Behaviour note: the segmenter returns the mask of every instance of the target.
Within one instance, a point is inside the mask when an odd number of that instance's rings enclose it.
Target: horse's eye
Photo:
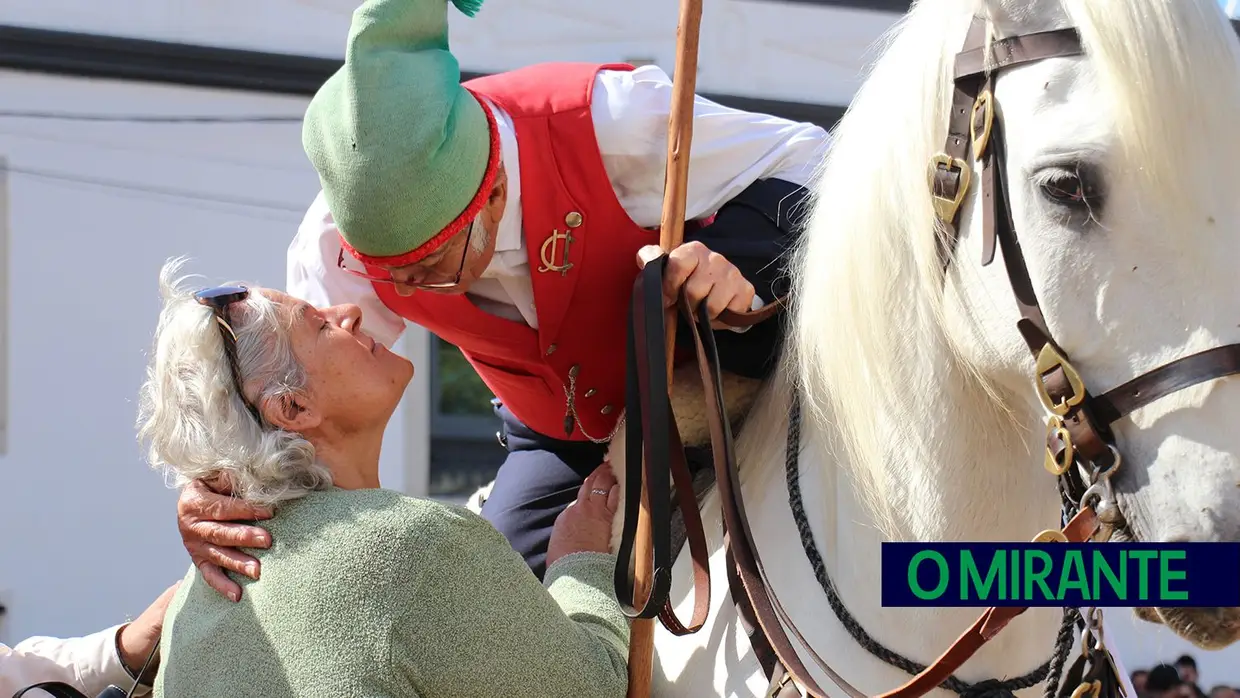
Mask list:
[[[1103,194],[1096,177],[1091,176],[1091,169],[1082,166],[1071,168],[1048,168],[1036,176],[1036,181],[1043,196],[1051,203],[1076,210],[1088,211],[1096,215],[1103,204]]]

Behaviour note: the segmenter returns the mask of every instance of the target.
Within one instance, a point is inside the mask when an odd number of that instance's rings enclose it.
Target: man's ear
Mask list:
[[[498,165],[497,174],[487,201],[493,204],[506,200],[507,190],[507,181],[506,170],[502,162]]]
[[[262,414],[268,422],[281,429],[294,432],[302,432],[315,427],[321,423],[322,417],[314,407],[314,403],[302,394],[287,394],[276,398],[265,400],[262,407]]]

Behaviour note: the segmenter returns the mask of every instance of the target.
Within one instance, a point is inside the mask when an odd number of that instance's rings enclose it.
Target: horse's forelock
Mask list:
[[[1108,100],[1114,104],[1117,168],[1132,177],[1132,184],[1143,193],[1139,201],[1167,219],[1183,220],[1190,212],[1220,195],[1221,189],[1234,190],[1235,175],[1240,173],[1240,139],[1236,138],[1235,114],[1240,113],[1240,43],[1217,0],[1065,0],[1064,7],[1081,34],[1083,46]]]
[[[790,343],[808,417],[842,430],[847,461],[855,466],[864,497],[883,521],[886,483],[883,443],[892,437],[890,425],[913,413],[918,391],[933,389],[926,376],[917,374],[913,356],[937,348],[960,360],[943,333],[943,303],[932,202],[927,182],[927,165],[931,156],[942,149],[950,106],[953,63],[971,19],[981,4],[975,0],[922,0],[884,38],[883,52],[835,131],[835,141],[816,180],[808,228],[795,265],[796,310]]]

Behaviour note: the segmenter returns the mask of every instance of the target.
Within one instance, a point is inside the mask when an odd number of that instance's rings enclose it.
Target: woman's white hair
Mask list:
[[[191,290],[180,287],[185,278],[175,278],[185,259],[180,258],[168,261],[161,270],[159,283],[163,304],[155,334],[153,352],[140,395],[138,440],[146,445],[151,466],[171,473],[179,487],[193,480],[226,476],[236,497],[258,505],[271,506],[332,485],[330,471],[316,460],[315,448],[301,435],[256,422],[237,391],[225,351],[224,334],[211,309],[197,302]],[[229,306],[228,321],[235,333],[239,374],[253,405],[278,405],[288,396],[306,390],[307,375],[292,350],[289,334],[291,315],[270,299],[253,293],[246,300]]]

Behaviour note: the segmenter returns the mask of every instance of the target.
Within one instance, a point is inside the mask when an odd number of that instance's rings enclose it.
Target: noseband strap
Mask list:
[[[1178,391],[1218,377],[1240,373],[1240,345],[1233,344],[1218,347],[1187,356],[1160,367],[1113,389],[1095,400],[1093,408],[1097,417],[1110,424],[1161,398]]]

